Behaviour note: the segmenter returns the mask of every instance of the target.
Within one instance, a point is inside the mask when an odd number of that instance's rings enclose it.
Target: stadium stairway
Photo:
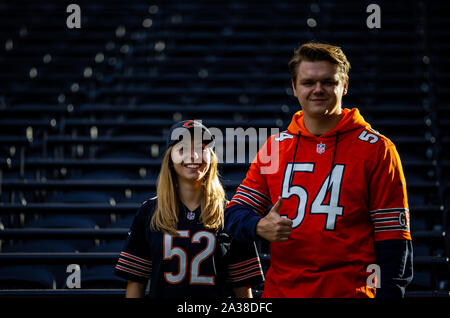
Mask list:
[[[293,51],[301,43],[311,40],[325,41],[342,46],[352,64],[349,92],[344,99],[345,107],[358,107],[366,120],[395,143],[402,159],[408,188],[414,249],[415,278],[407,290],[407,297],[449,297],[450,250],[448,214],[450,201],[450,105],[449,82],[450,46],[444,39],[448,38],[450,3],[416,1],[377,1],[382,8],[382,29],[367,29],[366,22],[368,2],[334,1],[197,1],[189,4],[174,0],[156,1],[77,1],[82,9],[82,29],[69,30],[65,27],[66,9],[62,3],[43,4],[29,0],[0,4],[0,201],[0,295],[98,295],[122,298],[126,282],[112,275],[112,270],[133,217],[141,203],[154,195],[159,165],[169,127],[173,122],[186,119],[201,119],[205,125],[217,128],[227,141],[226,128],[286,129],[291,117],[299,108],[291,88],[287,65]],[[244,176],[252,158],[244,158],[243,162],[220,164],[220,173],[229,199]],[[79,264],[82,274],[81,289],[67,287],[67,264]],[[270,255],[267,242],[257,241],[265,271],[270,265]],[[256,296],[261,295],[262,286],[256,286]]]

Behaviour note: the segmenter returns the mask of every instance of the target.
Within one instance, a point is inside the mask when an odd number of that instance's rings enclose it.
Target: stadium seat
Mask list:
[[[45,253],[66,252],[74,252],[76,249],[74,245],[67,241],[55,240],[50,240],[36,239],[38,240],[16,241],[8,244],[2,248],[2,252],[7,252],[12,253],[16,252],[25,253],[29,252],[30,253],[34,252],[38,253],[47,252]]]
[[[87,267],[85,273],[82,272],[82,288],[99,289],[122,289],[126,288],[127,281],[124,279],[119,277],[114,274],[114,270],[115,264],[111,265],[93,266]]]
[[[107,240],[109,241],[100,242],[100,244],[90,249],[89,252],[95,253],[102,252],[115,252],[118,254],[121,252],[125,242],[125,240]]]
[[[125,228],[129,229],[131,226],[135,215],[133,215],[129,214],[131,215],[127,215],[120,217],[119,216],[115,222],[112,222],[105,227],[110,228]]]
[[[86,218],[79,215],[59,215],[55,216],[51,216],[43,217],[37,219],[33,221],[28,222],[24,227],[31,228],[95,228],[96,226],[95,222],[89,218]]]
[[[30,229],[35,228],[52,229],[59,228],[74,229],[78,228],[93,229],[98,228],[95,222],[90,218],[80,215],[67,215],[48,216],[37,219],[29,222],[25,224],[25,228]],[[79,251],[83,251],[88,249],[95,244],[92,239],[66,239],[65,241],[73,246],[74,250]],[[55,243],[51,241],[44,242],[50,246],[54,246]],[[60,246],[57,242],[57,246]]]
[[[56,289],[56,282],[55,278],[52,273],[44,268],[33,266],[24,265],[20,266],[14,265],[16,266],[4,266],[0,267],[0,289]]]

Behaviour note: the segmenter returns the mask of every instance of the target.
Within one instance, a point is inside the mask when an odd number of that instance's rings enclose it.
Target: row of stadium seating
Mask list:
[[[408,187],[414,250],[415,277],[406,294],[412,297],[449,296],[450,264],[449,224],[447,220],[450,194],[450,128],[449,80],[450,46],[444,40],[448,34],[450,5],[445,3],[416,1],[378,2],[382,9],[382,29],[368,29],[366,25],[366,3],[323,1],[237,1],[233,0],[182,2],[173,0],[157,1],[77,1],[82,10],[82,28],[70,30],[65,25],[67,14],[63,3],[46,4],[25,0],[0,5],[0,83],[0,295],[77,294],[123,295],[125,282],[111,273],[133,217],[141,202],[155,195],[155,184],[169,126],[175,121],[200,118],[206,126],[218,128],[228,140],[227,128],[256,129],[259,134],[274,127],[283,131],[299,107],[291,88],[287,64],[293,51],[301,43],[311,40],[325,41],[342,46],[352,64],[348,94],[344,99],[345,107],[357,107],[374,128],[394,141],[402,158]],[[247,157],[243,163],[225,162],[219,167],[229,199],[244,177],[251,159]],[[67,286],[68,264],[80,264],[81,290],[72,290]],[[270,265],[270,252],[266,242],[258,241],[264,268]],[[257,286],[256,294],[260,295],[263,286]]]

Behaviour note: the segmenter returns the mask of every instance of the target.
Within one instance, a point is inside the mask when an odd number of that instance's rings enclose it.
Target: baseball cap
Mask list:
[[[214,137],[211,133],[210,130],[199,121],[193,120],[186,120],[178,122],[171,126],[167,139],[166,144],[166,150],[171,146],[184,139],[185,138],[190,138],[194,137],[195,139],[199,138],[199,141],[205,142],[211,149],[214,145]]]

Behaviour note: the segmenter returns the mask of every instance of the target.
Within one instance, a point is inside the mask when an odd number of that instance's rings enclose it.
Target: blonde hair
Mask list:
[[[152,231],[161,231],[173,235],[177,235],[177,226],[179,219],[179,199],[177,183],[177,176],[172,164],[171,154],[172,145],[166,152],[163,158],[160,172],[157,183],[157,202],[154,214],[150,222],[150,227]],[[203,179],[202,186],[202,193],[200,221],[206,229],[222,229],[224,221],[224,214],[225,192],[218,175],[218,162],[217,157],[211,148],[206,148],[210,150],[211,160],[209,168]]]
[[[348,79],[348,74],[351,66],[344,53],[340,47],[323,43],[311,42],[304,44],[294,51],[294,54],[288,65],[292,80],[295,84],[296,82],[298,70],[298,67],[303,60],[312,62],[319,61],[327,61],[338,66],[339,73],[340,73],[345,83]]]

